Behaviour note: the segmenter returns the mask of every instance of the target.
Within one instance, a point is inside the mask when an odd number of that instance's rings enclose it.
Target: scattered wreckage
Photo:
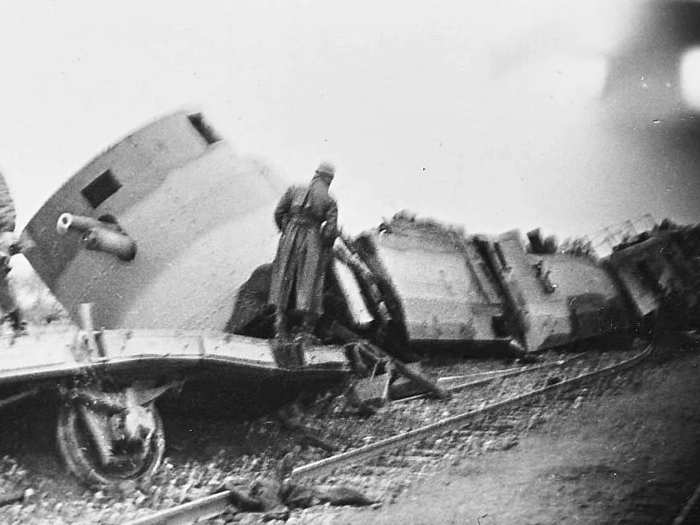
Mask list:
[[[525,242],[517,230],[497,236],[467,235],[460,229],[402,214],[357,237],[338,239],[327,272],[323,315],[316,332],[320,342],[306,350],[306,366],[292,369],[279,366],[275,356],[273,317],[266,300],[277,236],[271,213],[284,188],[280,180],[256,162],[237,157],[200,114],[176,113],[149,124],[108,149],[67,181],[34,216],[23,233],[26,257],[78,326],[75,330],[40,332],[1,342],[0,379],[4,406],[47,388],[61,397],[57,428],[58,448],[69,469],[91,485],[150,476],[158,467],[166,447],[163,425],[154,401],[167,392],[184,388],[196,393],[199,385],[217,385],[216,402],[244,404],[260,394],[283,401],[295,392],[341,381],[351,374],[372,375],[380,365],[395,370],[439,396],[445,393],[408,363],[418,354],[445,348],[481,353],[507,352],[522,355],[603,335],[649,331],[660,321],[691,327],[699,321],[700,227],[679,227],[667,222],[617,243],[613,252],[601,260],[580,245],[564,253],[534,230]]]

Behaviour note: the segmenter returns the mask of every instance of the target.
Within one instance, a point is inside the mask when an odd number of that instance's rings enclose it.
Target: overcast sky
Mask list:
[[[154,118],[182,107],[200,108],[240,154],[259,157],[290,182],[308,180],[319,160],[328,159],[338,166],[334,192],[339,201],[341,223],[353,234],[402,208],[465,225],[468,232],[497,232],[516,227],[524,230],[538,225],[560,236],[590,233],[602,226],[649,212],[660,218],[669,214],[683,221],[698,221],[697,188],[685,179],[669,186],[664,173],[650,174],[643,191],[629,192],[633,179],[624,167],[640,155],[639,146],[606,130],[600,108],[600,96],[607,69],[606,58],[631,20],[627,2],[493,0],[489,2],[259,1],[142,2],[52,1],[3,2],[0,11],[0,115],[0,168],[11,185],[23,224],[62,182],[104,148]]]

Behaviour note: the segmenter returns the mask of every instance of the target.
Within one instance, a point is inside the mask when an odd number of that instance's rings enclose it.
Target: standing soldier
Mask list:
[[[285,193],[275,209],[274,218],[281,235],[272,271],[269,302],[276,306],[275,328],[279,344],[289,337],[289,313],[295,309],[302,317],[301,335],[302,347],[310,342],[317,321],[322,313],[322,296],[325,272],[329,254],[337,235],[337,204],[328,192],[335,170],[332,164],[322,162],[308,186],[292,186]],[[299,359],[303,365],[303,351]]]
[[[8,280],[8,274],[10,270],[10,257],[19,251],[16,237],[14,233],[16,218],[16,213],[13,201],[4,177],[0,173],[0,306],[16,335],[25,333],[25,325],[13,291]]]

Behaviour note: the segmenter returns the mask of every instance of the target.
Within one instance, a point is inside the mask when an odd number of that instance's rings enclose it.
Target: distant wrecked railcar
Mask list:
[[[271,263],[277,238],[271,213],[285,186],[259,163],[237,157],[200,114],[175,113],[142,128],[103,153],[67,181],[34,216],[22,234],[33,242],[24,255],[81,329],[21,337],[0,352],[0,386],[12,402],[41,387],[55,390],[63,399],[57,432],[61,452],[69,468],[91,484],[147,476],[157,468],[164,451],[164,433],[154,401],[175,383],[216,385],[218,402],[225,392],[244,392],[246,397],[226,397],[228,403],[245,403],[261,394],[282,399],[293,390],[343,378],[351,370],[342,344],[361,337],[399,357],[443,347],[536,351],[610,333],[627,333],[674,309],[692,313],[683,325],[696,321],[699,266],[698,228],[657,228],[601,261],[590,255],[556,252],[555,247],[532,234],[528,246],[516,230],[499,236],[466,235],[459,229],[401,214],[377,229],[336,243],[334,260],[329,264],[324,297],[325,312],[316,332],[322,344],[308,350],[306,367],[290,370],[279,367],[274,358],[272,314],[267,301]]]

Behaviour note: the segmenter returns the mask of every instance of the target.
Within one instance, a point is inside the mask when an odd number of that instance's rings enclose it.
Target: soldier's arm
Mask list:
[[[333,244],[338,234],[337,219],[338,217],[337,204],[335,200],[331,200],[325,215],[325,223],[323,227],[323,235],[324,239],[329,246]]]
[[[283,231],[285,227],[288,220],[288,217],[292,200],[292,190],[290,187],[284,194],[278,203],[275,209],[274,214],[274,219],[277,226],[280,231]]]

